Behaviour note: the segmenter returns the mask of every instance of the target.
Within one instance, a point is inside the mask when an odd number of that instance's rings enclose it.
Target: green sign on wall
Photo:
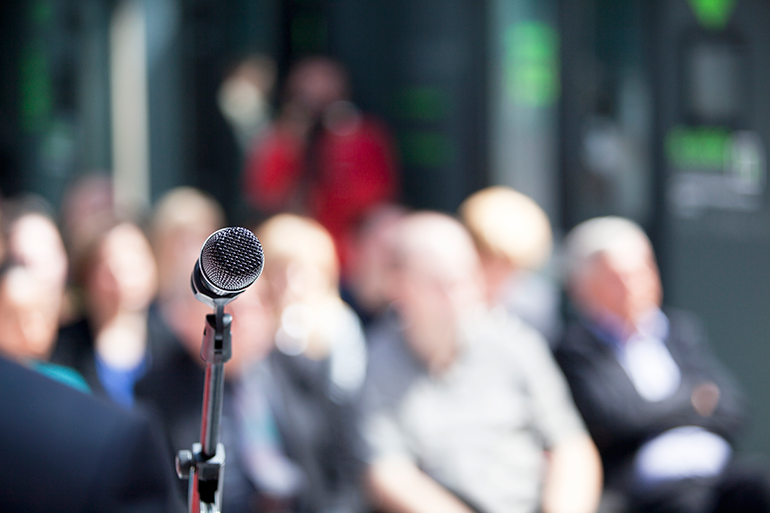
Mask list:
[[[731,16],[734,9],[736,0],[689,0],[690,5],[699,23],[705,28],[713,30],[720,30],[725,28]]]
[[[505,47],[505,77],[506,93],[516,104],[533,107],[551,106],[558,99],[560,91],[559,62],[559,38],[555,29],[547,23],[536,21],[527,21],[517,23],[506,30],[504,37]]]

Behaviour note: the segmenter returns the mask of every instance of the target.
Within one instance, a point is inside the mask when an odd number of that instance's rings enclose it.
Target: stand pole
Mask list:
[[[179,478],[189,478],[188,499],[189,513],[217,513],[221,511],[222,488],[225,457],[224,446],[219,441],[224,385],[224,365],[231,357],[231,339],[230,330],[232,317],[224,312],[224,304],[217,302],[215,306],[215,313],[207,315],[200,357],[206,362],[206,370],[203,397],[200,443],[193,444],[192,451],[184,450],[178,451],[176,465]]]

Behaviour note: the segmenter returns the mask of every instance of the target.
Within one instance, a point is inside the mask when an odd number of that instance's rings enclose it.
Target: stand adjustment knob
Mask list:
[[[195,463],[191,450],[180,450],[177,454],[175,462],[176,470],[177,474],[180,479],[188,478],[190,471],[195,464]]]

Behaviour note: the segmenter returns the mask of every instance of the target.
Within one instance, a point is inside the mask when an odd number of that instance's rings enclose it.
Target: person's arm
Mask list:
[[[551,449],[549,457],[549,465],[545,480],[542,499],[542,508],[544,513],[588,513],[596,511],[602,490],[602,467],[599,454],[591,438],[584,434],[571,437],[559,443]]]
[[[597,509],[602,487],[602,465],[597,448],[587,432],[572,399],[569,388],[546,343],[540,336],[531,332],[521,331],[515,347],[520,353],[518,361],[526,363],[521,368],[525,375],[531,396],[534,416],[534,425],[543,437],[549,456],[549,464],[544,480],[541,501],[544,513],[589,513]]]
[[[691,424],[703,427],[724,437],[733,443],[745,424],[746,418],[746,404],[741,388],[733,375],[716,357],[708,342],[704,324],[695,316],[686,312],[675,311],[669,313],[673,333],[678,343],[676,347],[680,354],[682,375],[692,383],[689,400],[697,416]]]
[[[471,509],[422,471],[412,462],[407,457],[389,456],[374,461],[368,469],[367,482],[372,497],[378,510],[390,513],[473,513]]]
[[[571,332],[572,342],[569,347],[562,346],[557,352],[557,358],[569,382],[574,400],[601,451],[612,451],[619,447],[631,447],[643,443],[646,439],[673,428],[686,425],[702,426],[730,439],[742,422],[742,406],[735,387],[716,370],[699,333],[691,325],[682,325],[681,319],[672,319],[672,340],[667,344],[680,367],[683,383],[673,395],[661,401],[649,402],[641,398],[614,355],[596,345],[585,328],[575,326]],[[712,383],[717,383],[718,393],[714,399]]]

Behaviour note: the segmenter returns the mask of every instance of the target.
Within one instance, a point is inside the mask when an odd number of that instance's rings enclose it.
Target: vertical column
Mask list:
[[[110,28],[110,65],[113,165],[116,210],[120,215],[137,215],[149,206],[149,141],[145,7],[142,0],[123,0],[117,7],[113,15]]]
[[[557,164],[557,107],[560,91],[559,64],[559,42],[555,18],[556,5],[552,0],[539,1],[527,0],[492,0],[489,9],[490,45],[489,116],[490,124],[491,171],[490,176],[493,183],[511,186],[535,199],[554,221],[559,219]]]

